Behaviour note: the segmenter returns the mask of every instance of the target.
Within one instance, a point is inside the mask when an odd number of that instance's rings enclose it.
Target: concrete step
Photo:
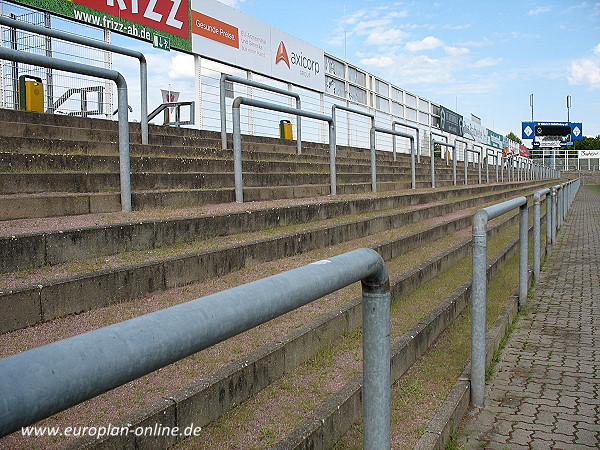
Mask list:
[[[65,278],[48,279],[45,270],[29,285],[8,287],[0,292],[0,303],[5,326],[13,329],[103,306],[111,303],[127,301],[159,291],[210,279],[262,262],[274,260],[370,235],[408,224],[491,202],[497,202],[523,192],[523,188],[515,191],[506,191],[399,212],[379,215],[363,219],[338,222],[334,225],[312,228],[279,236],[264,238],[208,250],[196,251],[157,259],[82,273]],[[7,243],[10,247],[10,237]]]
[[[71,228],[57,227],[56,221],[47,225],[44,231],[0,236],[0,252],[3,256],[0,266],[0,273],[54,265],[76,260],[115,254],[127,251],[151,250],[166,246],[222,236],[326,219],[344,215],[383,211],[393,208],[420,205],[435,201],[448,201],[457,197],[481,195],[508,190],[508,185],[455,187],[433,192],[414,191],[410,193],[345,200],[323,197],[321,201],[288,206],[249,210],[245,205],[239,205],[236,210],[230,209],[225,213],[156,219],[136,220],[132,222],[122,222],[121,215],[115,217],[115,224]],[[520,188],[529,187],[523,183]]]

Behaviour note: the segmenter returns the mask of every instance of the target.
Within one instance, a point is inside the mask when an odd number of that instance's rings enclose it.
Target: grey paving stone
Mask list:
[[[519,319],[497,364],[499,370],[487,390],[486,407],[468,418],[458,434],[460,443],[464,432],[469,438],[469,448],[491,448],[572,449],[600,448],[600,360],[600,270],[600,194],[582,186],[569,215],[558,234],[558,240],[544,266],[541,278],[534,288],[528,315]],[[486,421],[477,420],[480,414],[486,415]]]

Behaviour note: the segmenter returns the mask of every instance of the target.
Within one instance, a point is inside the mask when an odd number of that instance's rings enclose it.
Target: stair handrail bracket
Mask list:
[[[242,155],[241,140],[241,105],[251,106],[273,111],[281,112],[328,122],[329,126],[329,151],[330,173],[331,195],[336,195],[337,191],[336,174],[336,165],[335,160],[336,156],[335,141],[335,123],[332,117],[322,114],[295,108],[288,107],[278,104],[239,96],[234,99],[232,106],[233,132],[234,171],[235,193],[235,198],[236,202],[243,203],[243,197]]]
[[[372,249],[361,248],[220,292],[0,359],[0,437],[8,434],[172,363],[300,307],[358,281],[362,283],[363,340],[363,400],[365,449],[389,449],[390,439],[390,287],[388,273],[382,257]]]

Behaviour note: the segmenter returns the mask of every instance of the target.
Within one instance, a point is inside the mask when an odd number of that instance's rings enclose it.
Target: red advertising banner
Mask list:
[[[525,146],[521,144],[519,146],[519,152],[520,156],[525,157],[529,157],[529,149]]]
[[[189,0],[72,0],[77,4],[127,20],[185,38],[189,37]],[[100,24],[107,28],[111,28],[108,24]]]

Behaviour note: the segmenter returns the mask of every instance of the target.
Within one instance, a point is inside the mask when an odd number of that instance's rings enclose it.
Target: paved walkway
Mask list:
[[[495,368],[495,374],[486,392],[486,406],[481,411],[471,411],[467,422],[459,433],[459,443],[463,448],[516,449],[575,449],[600,448],[600,192],[588,190],[583,184],[567,219],[559,233],[557,243],[545,265],[540,281],[534,289],[534,298],[530,300],[531,313],[519,319]]]

